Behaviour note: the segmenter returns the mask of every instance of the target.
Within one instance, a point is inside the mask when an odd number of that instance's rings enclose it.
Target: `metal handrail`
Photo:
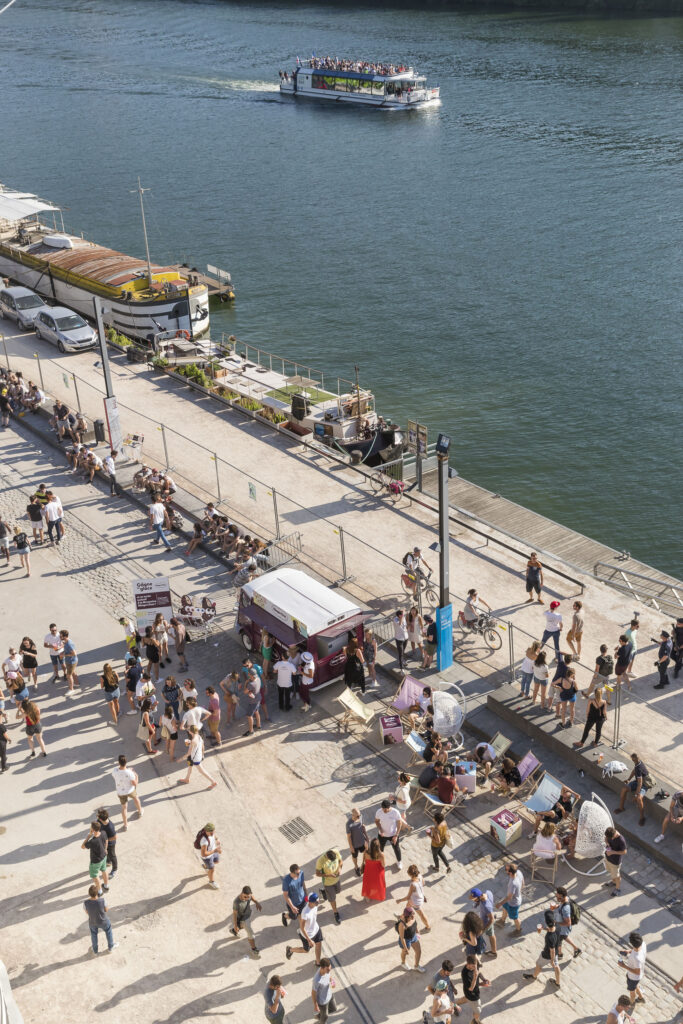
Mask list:
[[[683,588],[683,584],[670,583],[665,580],[646,575],[632,570],[627,570],[618,565],[597,561],[593,568],[593,576],[620,591],[631,595],[637,600],[644,604],[653,606],[657,611],[678,614],[683,610],[683,600],[678,590]],[[658,591],[654,593],[647,593],[646,587],[639,587],[640,594],[631,582],[630,578],[641,581]],[[610,571],[609,579],[598,571],[602,568]],[[665,595],[668,590],[675,600]],[[623,582],[615,580],[619,575]]]

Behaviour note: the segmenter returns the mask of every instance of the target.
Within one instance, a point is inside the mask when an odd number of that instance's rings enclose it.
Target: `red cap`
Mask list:
[[[557,601],[552,601],[550,604],[550,609],[552,610],[559,607],[561,602]]]

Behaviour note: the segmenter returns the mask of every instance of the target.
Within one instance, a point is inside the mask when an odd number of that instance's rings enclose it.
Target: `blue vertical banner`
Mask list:
[[[447,605],[436,609],[437,643],[437,670],[441,672],[453,665],[453,611],[452,604]]]

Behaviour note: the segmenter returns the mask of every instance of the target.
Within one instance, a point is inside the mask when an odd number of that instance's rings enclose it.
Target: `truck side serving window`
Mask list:
[[[347,634],[343,633],[336,636],[326,636],[323,634],[319,634],[315,637],[317,648],[317,655],[320,660],[341,652],[347,643]]]

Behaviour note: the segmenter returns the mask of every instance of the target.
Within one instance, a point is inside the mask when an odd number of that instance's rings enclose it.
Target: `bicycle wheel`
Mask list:
[[[499,632],[494,627],[487,627],[483,633],[485,641],[492,650],[498,650],[502,645],[502,638]]]
[[[407,573],[402,573],[401,578],[401,583],[404,593],[411,597],[415,597],[414,581],[407,581]]]
[[[435,608],[439,602],[439,593],[433,584],[427,584],[423,593],[423,601],[426,601],[430,607]]]
[[[370,483],[374,493],[378,495],[382,493],[386,486],[385,482],[384,475],[380,470],[370,476]]]

